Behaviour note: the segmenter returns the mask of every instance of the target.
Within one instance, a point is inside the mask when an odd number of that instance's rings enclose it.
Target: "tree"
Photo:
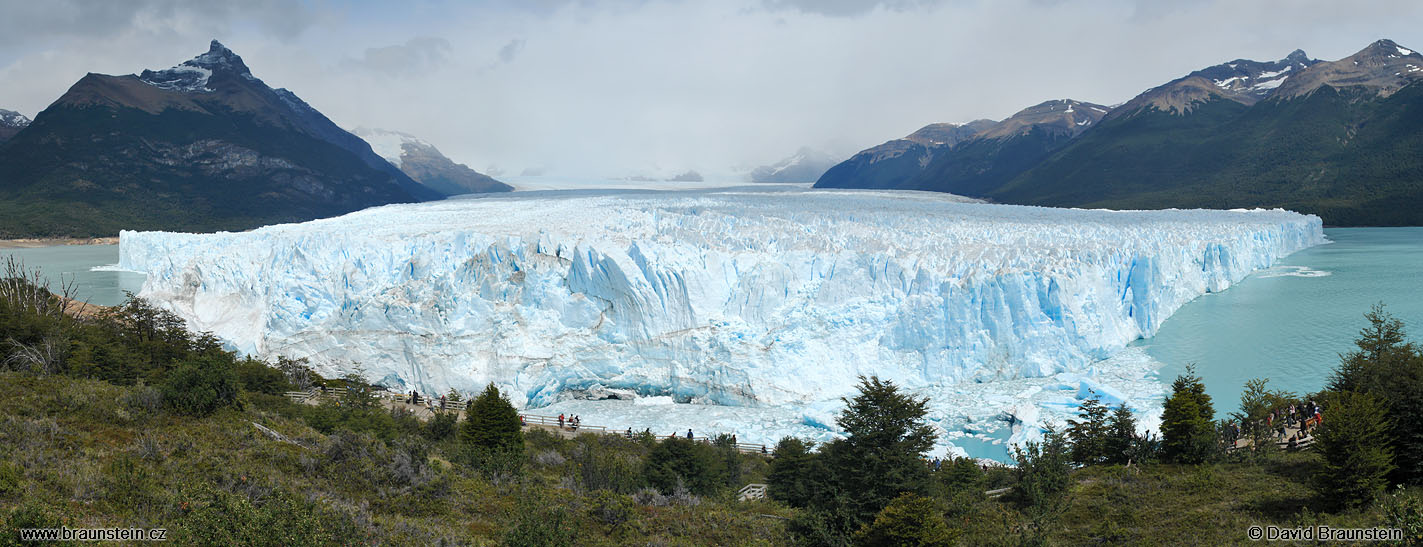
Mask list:
[[[868,524],[854,536],[856,546],[891,547],[905,546],[922,547],[949,546],[954,544],[958,532],[949,527],[944,518],[944,508],[935,499],[910,493],[905,493],[892,501]]]
[[[1385,407],[1391,426],[1391,445],[1397,467],[1394,477],[1396,481],[1416,484],[1423,481],[1423,429],[1416,426],[1423,418],[1423,351],[1413,344],[1405,341],[1404,324],[1389,314],[1381,304],[1373,307],[1365,316],[1369,323],[1360,333],[1355,342],[1358,349],[1341,357],[1341,363],[1329,381],[1329,390],[1334,393],[1353,392],[1373,394]],[[1332,411],[1326,407],[1326,414],[1332,415]]]
[[[643,476],[648,483],[665,494],[673,494],[679,485],[684,486],[693,493],[703,495],[713,493],[719,481],[714,475],[714,459],[709,446],[679,437],[671,437],[657,444],[649,453],[644,463]]]
[[[1037,538],[1043,538],[1047,526],[1066,507],[1065,496],[1070,485],[1071,457],[1069,444],[1064,434],[1050,428],[1044,433],[1041,442],[1028,441],[1021,447],[1015,447],[1017,483],[1011,497],[1023,506],[1032,526],[1032,531]]]
[[[517,411],[509,400],[491,383],[469,405],[461,433],[461,437],[466,447],[481,451],[508,453],[513,452],[522,452],[524,443],[521,422]]]
[[[1152,443],[1149,438],[1143,437],[1137,433],[1137,421],[1134,415],[1123,402],[1114,410],[1108,423],[1105,443],[1106,463],[1116,464],[1143,463],[1152,459],[1151,447]]]
[[[1388,486],[1387,476],[1394,469],[1393,454],[1389,445],[1389,426],[1382,403],[1375,397],[1369,394],[1346,391],[1332,395],[1327,401],[1329,416],[1315,434],[1317,449],[1325,460],[1316,473],[1317,485],[1335,505],[1343,507],[1361,505],[1370,502]]]
[[[902,393],[893,383],[874,377],[860,377],[859,395],[851,399],[842,399],[847,405],[836,421],[848,436],[826,445],[821,454],[836,489],[854,494],[847,498],[851,505],[849,513],[856,519],[850,529],[856,529],[868,522],[891,501],[904,492],[927,494],[930,488],[930,474],[923,457],[935,442],[935,432],[925,421],[927,400]]]
[[[784,437],[777,443],[767,476],[768,494],[771,498],[785,503],[793,507],[804,507],[808,505],[814,490],[813,481],[813,468],[816,456],[810,451],[813,444],[794,437]]]
[[[1164,404],[1161,430],[1163,437],[1162,445],[1163,457],[1168,461],[1176,463],[1202,463],[1212,458],[1218,449],[1213,419],[1214,411],[1211,401],[1200,378],[1195,375],[1194,365],[1188,365],[1186,372],[1173,382],[1172,393]]]
[[[1082,421],[1069,420],[1067,435],[1071,443],[1072,460],[1078,464],[1089,465],[1105,462],[1108,457],[1107,448],[1107,439],[1109,431],[1107,407],[1101,404],[1098,394],[1093,393],[1078,406]]]

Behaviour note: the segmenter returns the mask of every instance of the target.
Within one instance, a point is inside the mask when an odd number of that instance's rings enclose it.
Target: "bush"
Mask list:
[[[425,427],[424,432],[426,437],[433,442],[438,442],[452,437],[456,432],[458,415],[453,412],[436,411]]]
[[[210,545],[332,545],[359,542],[355,529],[340,516],[311,502],[302,500],[282,490],[275,491],[258,505],[241,496],[215,490],[206,490],[199,493],[189,512],[182,518],[178,535],[182,543]]]
[[[247,359],[237,363],[235,367],[236,376],[243,389],[250,392],[274,395],[281,395],[292,388],[283,372],[260,361]]]
[[[574,530],[566,521],[566,514],[562,508],[548,508],[548,504],[526,498],[518,507],[514,520],[514,525],[507,530],[503,538],[502,545],[509,547],[539,547],[569,545],[574,543]]]
[[[237,404],[238,387],[236,378],[231,368],[224,363],[214,360],[198,360],[182,364],[168,373],[160,389],[168,407],[181,414],[192,416],[208,416],[219,409]]]
[[[600,491],[592,500],[588,510],[590,515],[596,520],[607,526],[615,528],[628,521],[632,518],[635,507],[632,501],[628,496],[608,491]]]
[[[868,524],[855,535],[855,544],[866,546],[952,546],[958,533],[948,526],[943,517],[944,511],[935,499],[906,493],[891,502]]]
[[[1382,508],[1386,527],[1402,530],[1404,537],[1404,545],[1416,546],[1423,545],[1423,498],[1417,491],[1411,492],[1400,489],[1383,498]]]

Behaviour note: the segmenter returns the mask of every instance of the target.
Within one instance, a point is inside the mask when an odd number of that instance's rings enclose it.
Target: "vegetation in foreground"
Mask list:
[[[41,284],[13,268],[0,284],[0,386],[0,545],[18,542],[18,529],[50,526],[166,528],[181,543],[277,545],[395,544],[552,545],[845,545],[1242,544],[1251,525],[1404,528],[1415,545],[1423,538],[1423,500],[1418,485],[1418,399],[1423,397],[1423,355],[1403,337],[1402,325],[1378,310],[1327,388],[1306,398],[1268,390],[1264,381],[1249,385],[1234,423],[1217,422],[1200,378],[1184,376],[1173,385],[1161,438],[1138,435],[1130,409],[1085,402],[1079,420],[1019,450],[1016,467],[988,466],[962,458],[932,464],[923,458],[935,435],[923,420],[925,403],[876,378],[866,378],[838,420],[847,437],[818,446],[792,437],[780,441],[772,458],[737,453],[727,436],[712,443],[586,434],[574,438],[517,427],[517,414],[496,388],[478,394],[465,421],[446,413],[426,422],[378,406],[358,377],[320,379],[299,361],[256,362],[222,351],[211,336],[189,333],[175,317],[138,300],[78,319]],[[1322,402],[1327,417],[1311,450],[1277,450],[1269,433],[1247,427],[1310,398]],[[352,387],[338,404],[294,405],[279,394],[318,383]],[[769,483],[771,500],[738,502],[734,493],[746,483]],[[1258,435],[1257,450],[1225,450],[1224,434]]]

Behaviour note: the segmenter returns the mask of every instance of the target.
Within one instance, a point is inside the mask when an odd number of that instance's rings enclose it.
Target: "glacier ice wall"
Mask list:
[[[1230,211],[1181,210],[1120,212],[994,205],[918,192],[724,191],[595,194],[586,192],[540,193],[379,207],[334,218],[232,234],[121,233],[120,267],[149,274],[141,294],[178,313],[197,329],[211,331],[247,354],[308,356],[328,375],[359,365],[370,378],[431,393],[499,384],[522,406],[542,406],[562,400],[632,393],[723,405],[760,406],[826,402],[852,391],[858,374],[875,374],[917,388],[1078,372],[1155,329],[1181,305],[1204,292],[1221,290],[1288,254],[1324,241],[1320,218],[1278,210]]]

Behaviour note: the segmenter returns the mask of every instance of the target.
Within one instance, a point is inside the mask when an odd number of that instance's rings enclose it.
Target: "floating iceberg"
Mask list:
[[[1103,211],[992,205],[935,193],[785,189],[679,192],[542,192],[373,208],[339,217],[237,233],[198,234],[123,232],[119,267],[148,274],[141,293],[248,354],[308,357],[327,375],[360,368],[368,378],[401,389],[474,391],[493,381],[522,408],[647,396],[725,407],[776,410],[777,422],[832,430],[835,401],[853,391],[859,375],[878,375],[920,393],[945,397],[939,415],[960,415],[984,384],[1038,378],[1046,391],[994,403],[979,401],[982,417],[1025,400],[1066,402],[1089,388],[1121,400],[1130,396],[1089,379],[1130,341],[1150,335],[1182,304],[1204,293],[1221,290],[1292,252],[1324,242],[1320,218],[1279,210]],[[670,405],[641,405],[645,413]],[[964,424],[949,419],[946,432]]]

